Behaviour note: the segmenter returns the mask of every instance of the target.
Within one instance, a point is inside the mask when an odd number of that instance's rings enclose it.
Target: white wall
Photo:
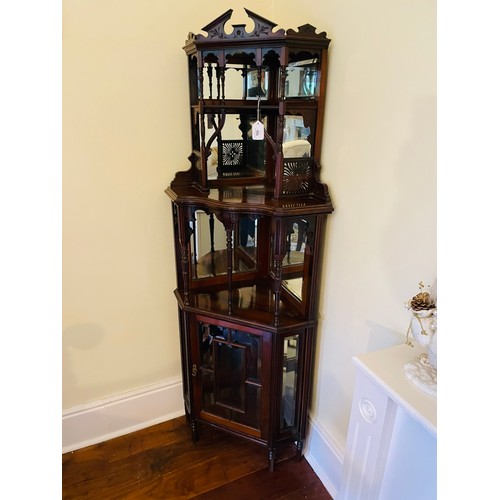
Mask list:
[[[164,190],[177,170],[186,170],[190,151],[188,122],[187,65],[182,48],[188,31],[200,32],[203,26],[231,7],[236,10],[230,23],[249,22],[241,7],[245,6],[289,29],[309,22],[333,40],[330,56],[321,177],[329,185],[336,210],[327,223],[312,418],[325,437],[344,449],[354,380],[351,356],[402,342],[409,318],[402,303],[413,295],[420,279],[429,284],[436,276],[436,8],[433,0],[318,0],[306,8],[299,1],[210,2],[192,1],[175,4],[161,1],[63,0],[63,409],[68,409],[180,375],[176,303],[171,291],[175,288],[171,212]]]
[[[211,3],[188,1],[176,4],[174,12],[171,2],[131,0],[91,0],[85,1],[63,0],[63,278],[62,405],[65,410],[180,376],[180,365],[176,303],[172,292],[175,287],[173,235],[170,202],[164,191],[178,170],[187,170],[190,143],[186,55],[182,49],[189,31],[197,31],[228,8],[225,2]],[[253,2],[256,9],[262,11],[267,2]],[[234,19],[246,17],[241,7]]]
[[[323,3],[325,15],[316,24],[333,38],[329,78],[321,177],[330,185],[336,210],[328,222],[320,308],[321,316],[313,413],[341,447],[345,443],[354,378],[351,356],[402,342],[409,318],[402,302],[412,297],[420,280],[430,284],[436,276],[436,17],[434,1],[390,0],[367,2],[359,1]]]

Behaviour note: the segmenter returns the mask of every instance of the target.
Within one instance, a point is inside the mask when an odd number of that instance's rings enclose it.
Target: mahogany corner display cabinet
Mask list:
[[[294,442],[300,459],[305,438],[313,369],[322,242],[326,217],[334,211],[327,186],[319,181],[319,169],[327,71],[328,37],[309,24],[290,30],[276,29],[275,23],[245,9],[255,28],[248,32],[245,24],[235,24],[229,34],[225,27],[233,12],[229,10],[203,28],[207,35],[190,33],[184,47],[187,56],[192,152],[189,157],[190,167],[177,173],[166,191],[172,201],[177,280],[175,295],[178,302],[185,412],[196,443],[202,425],[210,425],[258,442],[268,449],[269,467],[272,472],[281,445]]]

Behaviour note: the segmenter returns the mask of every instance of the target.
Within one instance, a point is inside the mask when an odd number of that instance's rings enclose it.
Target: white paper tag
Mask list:
[[[255,140],[263,140],[264,138],[264,126],[262,122],[258,121],[256,121],[252,126],[252,139]]]

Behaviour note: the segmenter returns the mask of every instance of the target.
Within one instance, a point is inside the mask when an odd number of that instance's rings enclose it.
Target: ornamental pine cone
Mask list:
[[[435,308],[436,306],[434,302],[431,298],[429,292],[420,292],[415,296],[411,299],[410,306],[412,310],[416,311],[427,310]]]

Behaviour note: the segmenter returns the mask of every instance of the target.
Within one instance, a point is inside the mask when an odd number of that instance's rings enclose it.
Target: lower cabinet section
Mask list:
[[[298,456],[301,455],[307,417],[308,392],[311,369],[305,355],[310,349],[314,328],[307,328],[292,332],[282,333],[258,329],[234,322],[194,313],[181,313],[184,317],[184,324],[187,328],[181,330],[185,371],[185,400],[186,412],[192,428],[194,442],[199,438],[200,424],[208,424],[247,437],[268,447],[269,465],[272,471],[279,445],[293,440],[296,444]]]

